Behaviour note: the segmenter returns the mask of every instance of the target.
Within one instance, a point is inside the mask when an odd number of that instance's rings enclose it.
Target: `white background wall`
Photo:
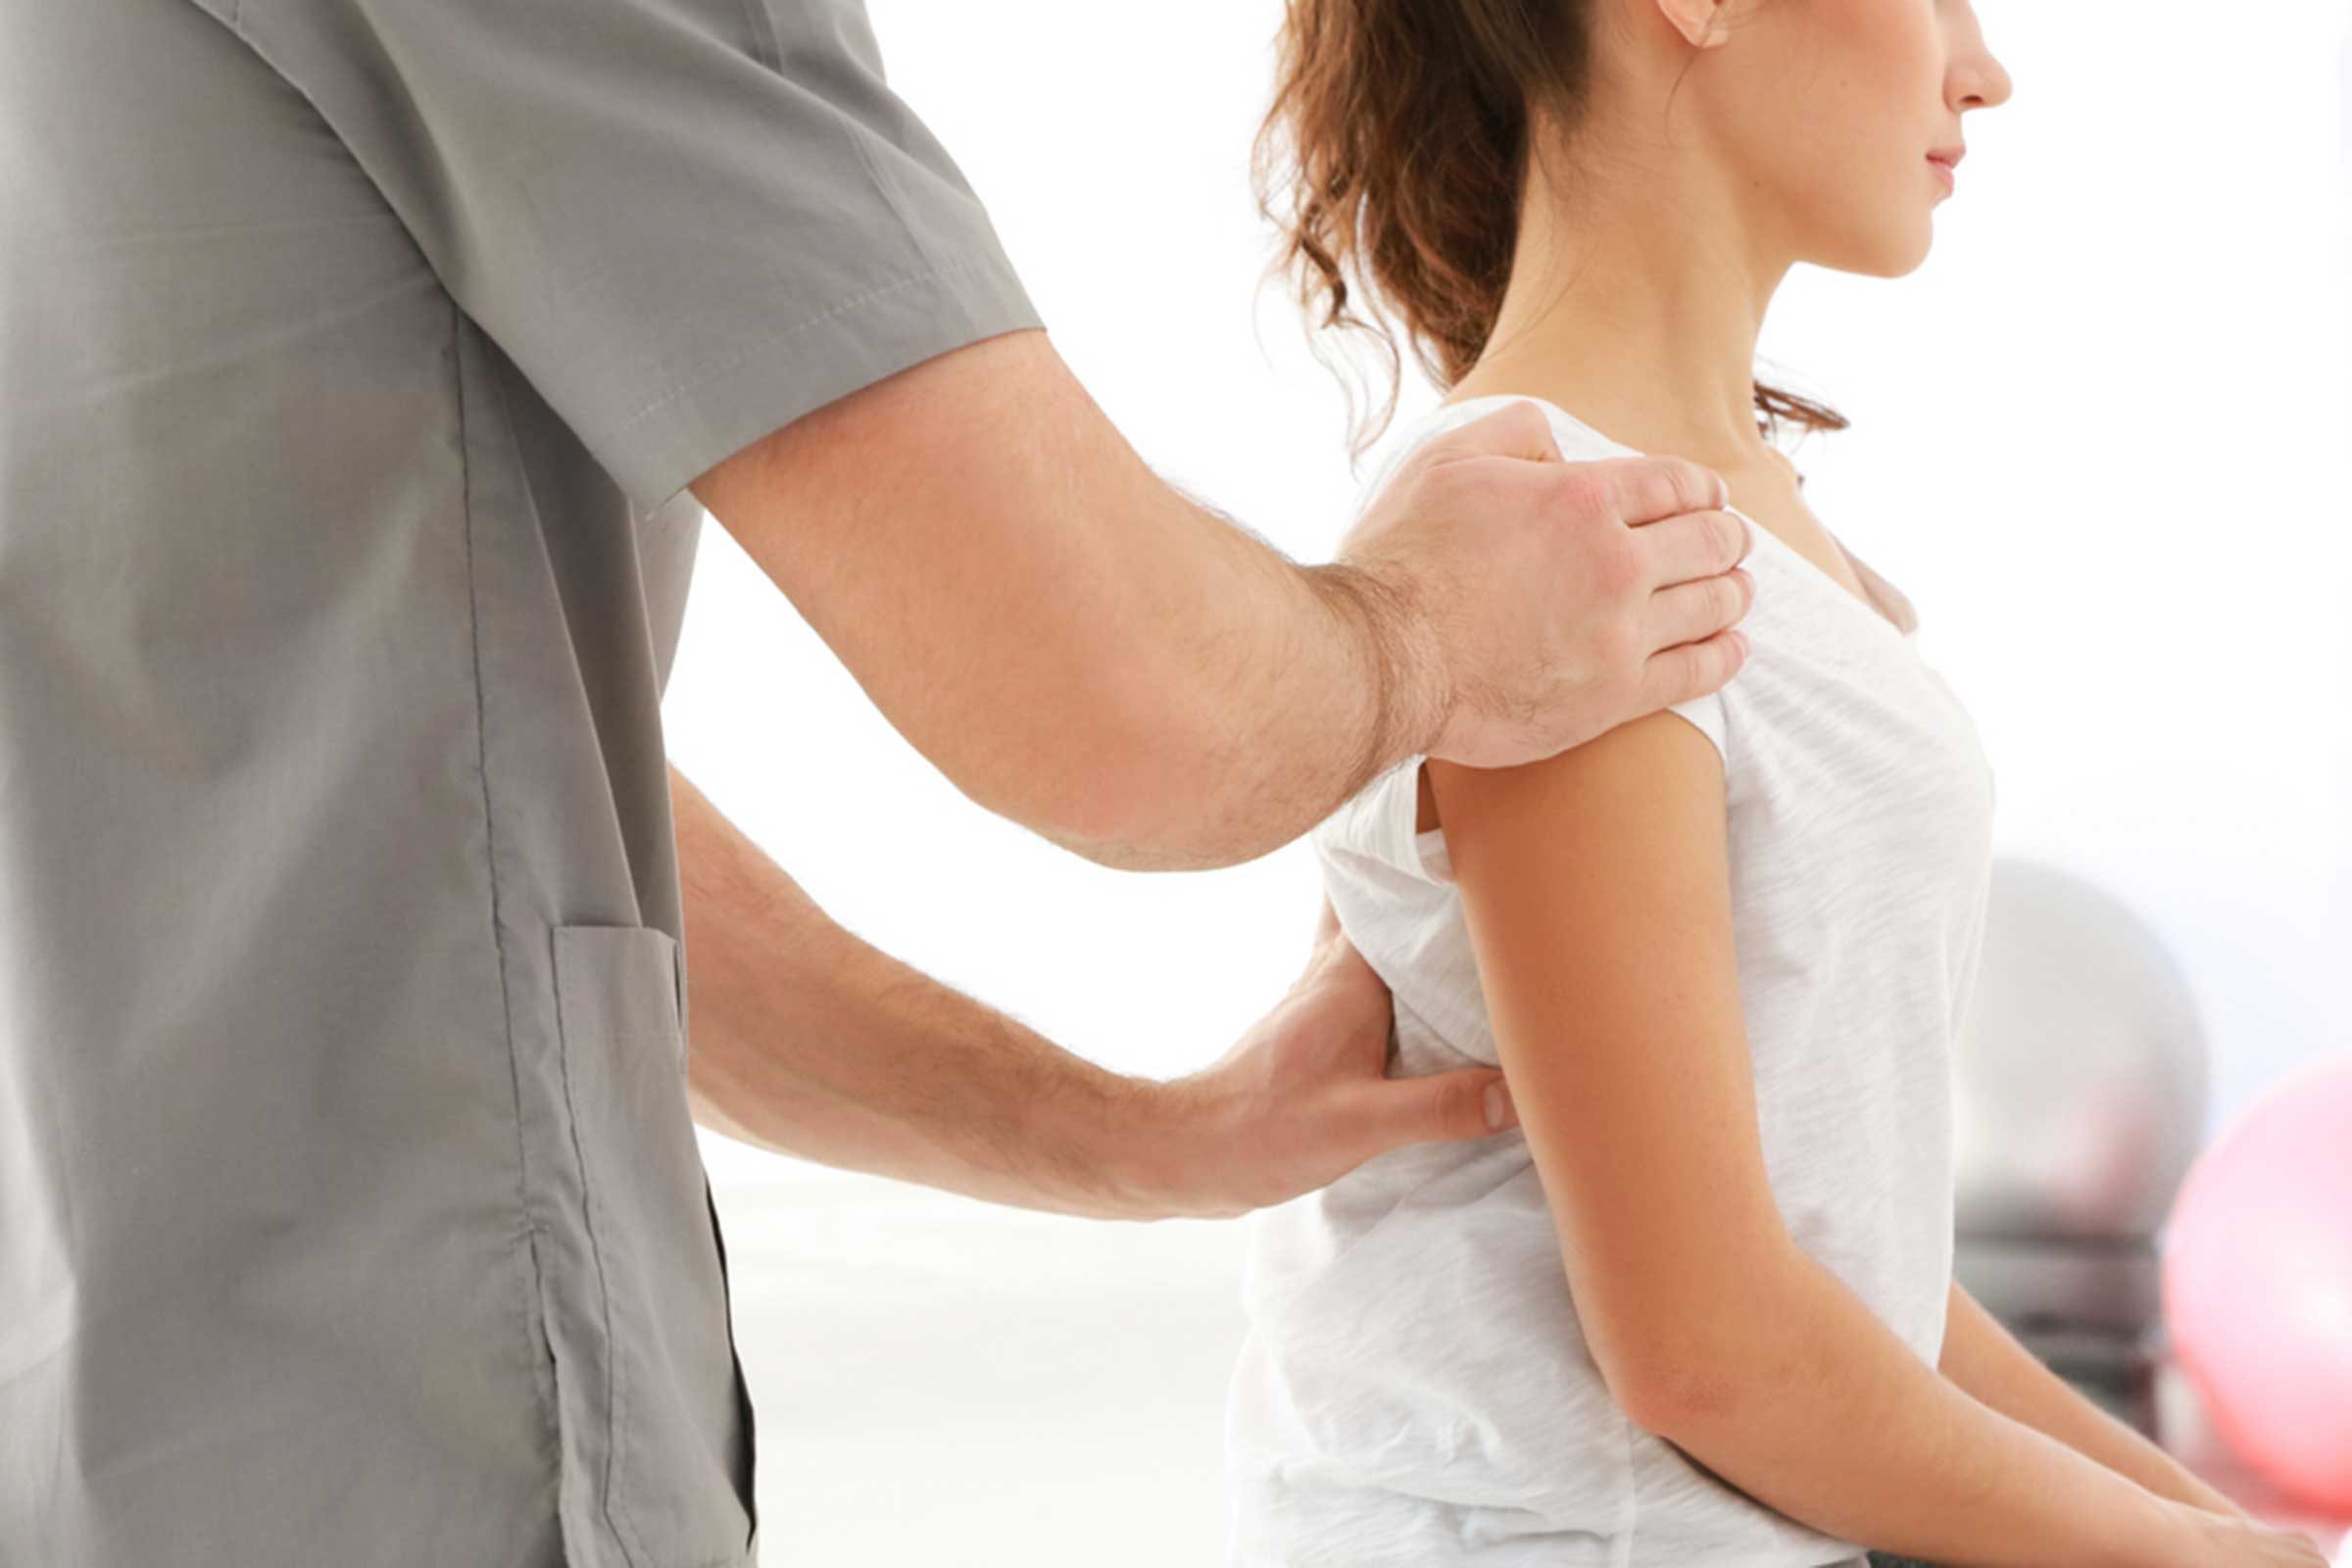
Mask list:
[[[2346,8],[2329,0],[2058,6],[1977,0],[1988,38],[2017,82],[2014,102],[1967,121],[1971,152],[1926,266],[1897,281],[1798,270],[1782,289],[1763,344],[1767,370],[1827,398],[1855,427],[1797,448],[1814,509],[1920,606],[1922,649],[1970,703],[1998,774],[1997,844],[2096,877],[2146,915],[2187,970],[2214,1041],[2214,1126],[2299,1060],[2352,1048],[2342,956],[2352,944],[2352,529]],[[1105,1227],[880,1190],[707,1137],[761,1410],[769,1562],[1214,1561],[1217,1383],[1235,1326],[1232,1227]],[[1269,236],[1247,191],[1246,153],[1267,87],[1275,0],[1143,9],[1089,0],[870,0],[893,82],[948,144],[988,205],[1063,358],[1148,460],[1302,561],[1326,559],[1353,493],[1339,388],[1306,354],[1292,307],[1257,286]],[[710,525],[665,714],[673,757],[840,920],[891,951],[1116,1070],[1172,1077],[1212,1059],[1281,992],[1302,959],[1318,891],[1303,845],[1211,874],[1123,875],[1085,863],[973,806],[903,742],[719,526]],[[1436,398],[1411,386],[1404,416]]]

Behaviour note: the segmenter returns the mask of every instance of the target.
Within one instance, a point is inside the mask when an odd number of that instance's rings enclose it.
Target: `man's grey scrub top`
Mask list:
[[[890,89],[858,0],[0,0],[0,1562],[7,1568],[718,1568],[755,1559],[754,1424],[729,1327],[723,1250],[685,1102],[683,936],[660,712],[701,515],[687,481],[801,414],[962,343],[1040,323],[967,181]]]

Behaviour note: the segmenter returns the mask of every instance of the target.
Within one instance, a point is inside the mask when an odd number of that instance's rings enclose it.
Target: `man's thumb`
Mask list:
[[[1405,1142],[1451,1141],[1486,1137],[1518,1124],[1503,1076],[1494,1069],[1468,1068],[1415,1079],[1392,1080],[1388,1091],[1396,1107],[1406,1114],[1400,1132]]]
[[[1484,1089],[1481,1096],[1482,1125],[1487,1132],[1497,1132],[1507,1130],[1519,1124],[1516,1112],[1505,1079],[1498,1073]]]

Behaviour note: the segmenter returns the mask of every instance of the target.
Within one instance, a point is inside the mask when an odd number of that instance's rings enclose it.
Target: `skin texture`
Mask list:
[[[1052,1044],[1019,1022],[894,959],[826,917],[803,890],[673,768],[670,783],[683,873],[690,1023],[688,1097],[698,1122],[742,1142],[801,1158],[921,1184],[1011,1205],[1109,1219],[1226,1218],[1326,1184],[1372,1154],[1403,1143],[1489,1135],[1485,1096],[1502,1085],[1491,1069],[1394,1081],[1384,1076],[1391,998],[1324,910],[1312,953],[1294,987],[1210,1068],[1165,1083],[1124,1078]]]
[[[1722,763],[1708,741],[1677,714],[1651,714],[1546,760],[1490,770],[1427,762],[1421,827],[1445,830],[1503,1063],[1558,1231],[1564,1267],[1599,1367],[1629,1414],[1756,1498],[1827,1532],[1943,1565],[2320,1563],[2309,1541],[2264,1528],[2047,1371],[1954,1284],[1941,1360],[1929,1367],[1783,1227],[1765,1175],[1734,953]],[[1726,476],[1737,504],[1861,598],[1866,584],[1802,504],[1793,468],[1758,435],[1750,409],[1756,338],[1777,283],[1796,262],[1892,277],[1924,259],[1944,189],[1926,154],[1960,142],[1962,116],[2006,101],[2011,87],[1964,0],[1598,0],[1596,95],[1572,137],[1553,128],[1527,185],[1515,271],[1493,343],[1452,396],[1534,393],[1642,450],[1686,452]]]
[[[1216,866],[1263,855],[1312,826],[1378,770],[1421,751],[1493,762],[1540,756],[1727,679],[1740,651],[1728,626],[1750,603],[1744,523],[1718,509],[1720,482],[1684,459],[1565,465],[1543,419],[1525,407],[1478,420],[1414,454],[1326,567],[1302,567],[1158,480],[1108,423],[1037,330],[992,337],[917,365],[792,423],[696,479],[694,493],[819,633],[900,732],[973,800],[1077,854],[1134,870]],[[693,1105],[703,1124],[770,1149],[1022,1205],[1133,1217],[1237,1214],[1324,1185],[1374,1154],[1410,1140],[1486,1136],[1493,1069],[1465,1069],[1442,1082],[1386,1079],[1388,995],[1342,942],[1207,1069],[1168,1083],[1118,1078],[842,932],[674,770],[672,793],[687,909]]]
[[[1160,481],[1073,379],[1041,330],[993,337],[922,363],[798,420],[696,479],[691,489],[848,667],[901,733],[977,803],[1099,862],[1134,869],[1195,869],[1246,861],[1293,840],[1387,765],[1423,752],[1490,766],[1553,754],[1630,716],[1719,686],[1736,666],[1737,641],[1719,635],[1750,603],[1744,524],[1716,506],[1717,479],[1682,458],[1567,465],[1533,410],[1503,410],[1418,451],[1368,510],[1330,567],[1302,567]]]

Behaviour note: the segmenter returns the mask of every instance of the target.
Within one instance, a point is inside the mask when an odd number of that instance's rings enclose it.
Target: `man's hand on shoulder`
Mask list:
[[[1753,584],[1739,566],[1752,542],[1716,473],[1676,457],[1565,462],[1541,407],[1519,400],[1421,444],[1349,531],[1327,576],[1334,595],[1354,607],[1401,692],[1396,705],[1426,755],[1474,766],[1506,766],[1550,757],[1633,718],[1720,688],[1744,660],[1744,639],[1730,629],[1752,606]]]
[[[1744,523],[1719,510],[1720,480],[1674,458],[1565,464],[1539,408],[1519,402],[1429,442],[1410,456],[1329,566],[1304,567],[1160,480],[1110,422],[1037,329],[985,339],[929,359],[796,419],[698,477],[690,487],[834,652],[897,730],[974,802],[1098,862],[1140,870],[1232,865],[1290,843],[1382,768],[1415,753],[1489,767],[1544,758],[1731,677],[1740,649],[1722,629],[1747,609]]]

